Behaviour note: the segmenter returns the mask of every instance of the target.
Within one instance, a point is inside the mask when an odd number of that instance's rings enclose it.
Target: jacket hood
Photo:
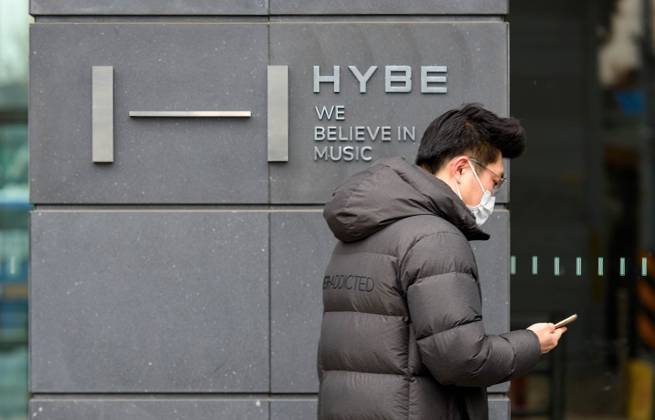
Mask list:
[[[407,161],[403,155],[377,160],[367,169],[354,174],[334,190],[331,199],[324,205],[323,216],[336,238],[344,242],[352,242],[363,239],[399,220],[410,216],[432,214],[445,219],[453,224],[470,240],[487,240],[491,236],[477,226],[473,215],[463,202],[447,184],[418,165]]]

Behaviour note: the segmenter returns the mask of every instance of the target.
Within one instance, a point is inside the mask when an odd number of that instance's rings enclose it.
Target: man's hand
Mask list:
[[[563,327],[555,329],[553,323],[537,323],[532,325],[527,328],[535,333],[538,337],[540,344],[542,354],[546,353],[556,347],[561,336],[567,329],[567,327]]]

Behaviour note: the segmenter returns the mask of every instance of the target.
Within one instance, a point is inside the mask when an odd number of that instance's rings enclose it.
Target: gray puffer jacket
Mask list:
[[[488,415],[486,387],[525,373],[536,364],[541,353],[537,335],[526,329],[499,335],[486,335],[482,323],[481,300],[476,262],[468,240],[485,240],[490,237],[476,225],[472,214],[449,186],[422,168],[399,156],[377,160],[367,169],[353,175],[334,191],[322,214],[338,240],[323,278],[323,315],[318,352],[318,373],[320,380],[318,415],[320,420],[445,419],[486,419]]]

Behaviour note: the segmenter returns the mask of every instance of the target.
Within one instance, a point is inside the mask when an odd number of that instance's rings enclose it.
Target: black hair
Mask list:
[[[497,160],[499,151],[504,158],[515,158],[522,154],[525,148],[525,131],[518,119],[511,117],[503,118],[490,111],[485,109],[478,103],[465,104],[459,109],[453,109],[445,112],[431,122],[422,136],[415,162],[435,174],[447,160],[461,154],[469,153],[484,166]]]

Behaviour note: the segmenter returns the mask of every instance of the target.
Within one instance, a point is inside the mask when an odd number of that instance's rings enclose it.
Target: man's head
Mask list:
[[[502,118],[476,104],[466,104],[460,109],[449,110],[432,121],[423,134],[415,162],[422,167],[449,185],[462,199],[467,206],[475,206],[479,205],[483,197],[483,188],[494,196],[504,177],[504,167],[502,158],[516,158],[525,150],[525,132],[519,121],[512,117]]]

